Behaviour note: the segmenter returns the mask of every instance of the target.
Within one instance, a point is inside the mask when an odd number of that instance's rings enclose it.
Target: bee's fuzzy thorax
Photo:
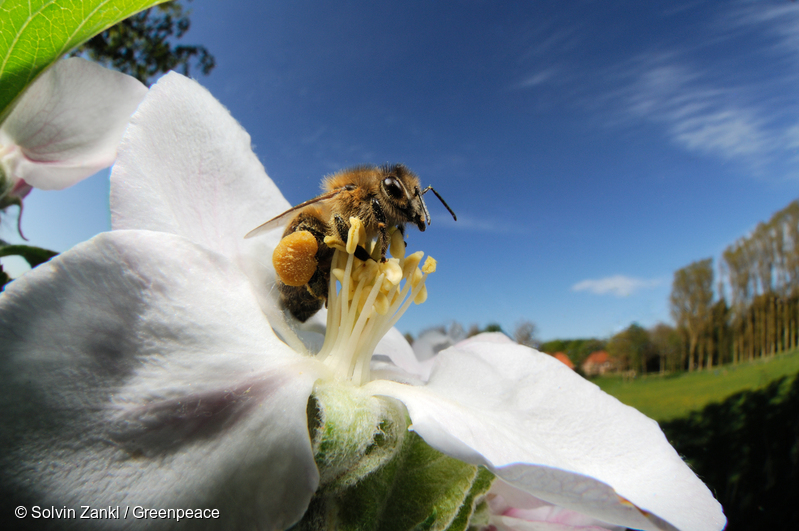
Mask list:
[[[283,234],[284,238],[298,231],[308,231],[317,241],[317,250],[313,256],[300,256],[300,249],[310,249],[310,246],[286,246],[292,252],[280,254],[282,271],[293,271],[289,259],[303,260],[302,275],[293,275],[289,282],[283,279],[277,266],[278,277],[277,284],[282,300],[295,318],[303,322],[319,310],[328,299],[327,289],[333,252],[325,243],[326,236],[346,241],[350,227],[348,219],[357,218],[362,225],[365,235],[362,243],[376,241],[375,261],[385,264],[389,243],[389,232],[398,229],[402,235],[408,222],[424,232],[429,219],[418,177],[402,164],[379,166],[362,165],[337,172],[324,178],[322,185],[323,193],[316,198],[303,202],[248,233],[247,237],[275,227],[282,222],[289,222]],[[315,259],[316,267],[306,285],[295,285],[313,269],[305,266],[305,262],[312,264]],[[363,248],[358,252],[361,258],[367,253]]]

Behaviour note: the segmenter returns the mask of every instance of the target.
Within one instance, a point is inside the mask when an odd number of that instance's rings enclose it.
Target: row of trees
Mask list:
[[[681,342],[680,367],[689,370],[708,368],[720,363],[736,362],[768,356],[779,352],[796,348],[799,342],[798,330],[799,312],[799,201],[793,201],[784,209],[774,214],[768,222],[760,223],[752,233],[736,241],[724,251],[720,266],[720,279],[714,288],[714,266],[711,258],[692,263],[676,272],[670,297],[671,309]]]
[[[418,354],[424,351],[424,359],[468,337],[484,332],[501,332],[511,337],[518,343],[553,355],[559,352],[566,354],[575,366],[576,370],[580,371],[583,363],[591,354],[600,351],[608,351],[615,369],[622,371],[634,370],[639,373],[677,371],[684,365],[685,357],[681,336],[676,328],[662,323],[650,329],[645,329],[636,323],[607,340],[598,338],[558,339],[541,343],[537,337],[537,327],[533,322],[525,320],[517,323],[512,334],[504,331],[499,324],[493,323],[483,327],[474,324],[465,329],[460,323],[454,322],[447,326],[440,326],[427,329],[420,333],[418,339],[406,333],[406,338],[414,347]]]
[[[732,363],[764,357],[799,347],[799,201],[794,201],[782,210],[774,214],[768,222],[760,223],[753,232],[730,245],[723,253],[718,276],[712,258],[696,261],[675,272],[670,299],[671,312],[676,327],[661,323],[649,329],[634,324],[605,341],[597,339],[558,340],[540,344],[540,350],[550,353],[565,352],[578,367],[589,354],[597,350],[606,350],[620,371],[634,370],[640,373],[708,369],[723,363]]]

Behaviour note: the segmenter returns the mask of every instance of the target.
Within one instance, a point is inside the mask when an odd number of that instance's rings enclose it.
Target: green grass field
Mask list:
[[[736,366],[724,365],[708,370],[664,376],[656,375],[649,375],[625,382],[621,376],[611,376],[601,377],[591,380],[607,393],[658,421],[663,421],[681,417],[710,403],[720,401],[739,391],[761,388],[774,380],[784,376],[792,376],[799,373],[799,351],[795,350],[791,352],[752,362],[740,363]]]

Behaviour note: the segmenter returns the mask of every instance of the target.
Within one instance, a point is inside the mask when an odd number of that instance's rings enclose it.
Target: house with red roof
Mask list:
[[[586,376],[602,375],[616,370],[616,364],[614,359],[605,351],[596,351],[588,356],[582,365],[582,370]]]
[[[576,368],[574,364],[566,354],[562,352],[556,352],[553,356],[564,364],[571,369],[572,369]]]

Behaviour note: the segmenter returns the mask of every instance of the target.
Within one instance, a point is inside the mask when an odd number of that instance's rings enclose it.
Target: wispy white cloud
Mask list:
[[[594,294],[601,295],[609,294],[618,297],[626,297],[632,295],[634,292],[654,287],[663,283],[662,279],[642,279],[620,275],[616,275],[599,279],[587,279],[572,285],[571,290],[576,292],[583,291],[587,291]]]
[[[799,60],[799,6],[794,2],[782,2],[778,4],[768,5],[761,1],[741,0],[736,8],[729,10],[723,20],[728,30],[753,30],[760,31],[773,38],[774,51],[781,53],[787,53]]]
[[[494,219],[478,218],[458,213],[458,217],[457,221],[453,220],[444,210],[444,215],[438,215],[434,222],[450,228],[471,231],[500,234],[520,234],[525,232],[520,227],[518,223],[512,223],[508,221],[502,221]]]
[[[786,131],[786,136],[788,143],[787,147],[795,151],[799,151],[799,121],[796,124],[790,127]]]
[[[738,60],[710,61],[689,44],[684,48],[661,49],[634,57],[609,77],[615,85],[601,101],[622,112],[613,117],[613,122],[648,122],[660,126],[671,141],[689,151],[737,162],[758,173],[767,166],[787,160],[795,163],[796,125],[799,121],[799,101],[795,96],[795,87],[799,80],[799,3],[786,3],[776,6],[744,0],[719,11],[719,16],[707,23],[707,38],[701,43],[710,49],[724,47],[741,49]]]
[[[521,81],[515,84],[512,88],[521,89],[527,89],[539,86],[551,81],[555,77],[556,71],[554,68],[549,68],[530,74]]]
[[[718,85],[682,64],[671,56],[658,55],[642,61],[628,73],[633,80],[621,94],[629,113],[636,118],[662,124],[673,141],[691,151],[702,152],[728,159],[747,159],[754,164],[764,162],[776,148],[785,145],[784,139],[778,138],[785,133],[775,129],[770,123],[771,110],[761,108],[741,97],[742,87]]]

